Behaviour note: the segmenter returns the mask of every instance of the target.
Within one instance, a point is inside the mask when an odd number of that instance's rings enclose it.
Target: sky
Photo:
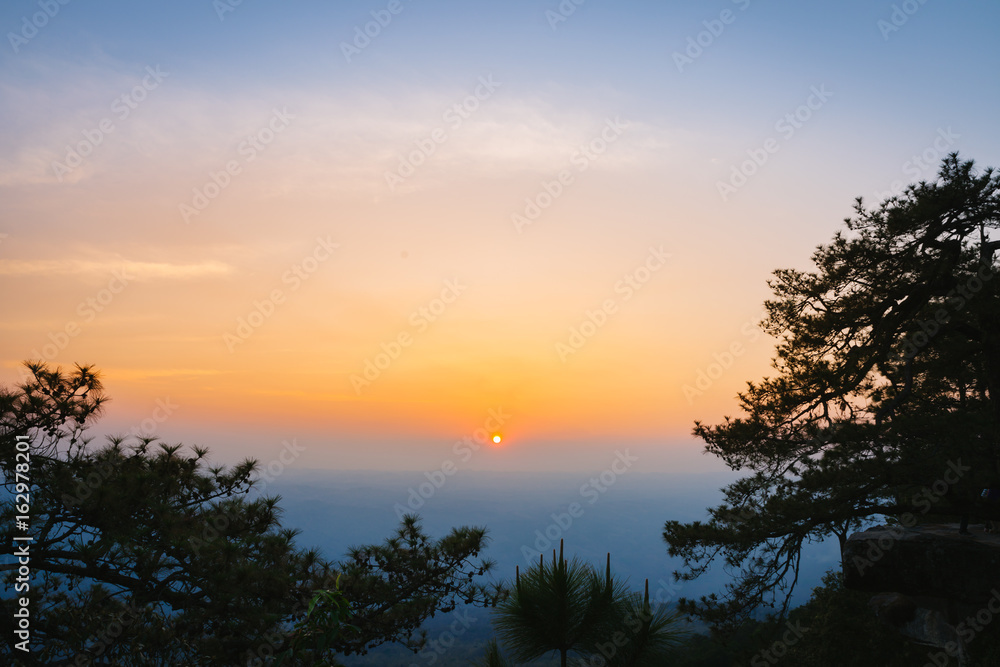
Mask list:
[[[448,466],[495,470],[589,470],[609,467],[626,448],[646,471],[708,471],[722,468],[691,434],[692,423],[738,415],[737,392],[769,373],[775,342],[757,328],[775,268],[809,269],[811,253],[843,227],[857,196],[872,204],[917,180],[934,178],[941,159],[954,150],[984,166],[1000,165],[997,128],[1000,5],[982,2],[612,2],[588,0],[302,2],[12,0],[0,9],[0,384],[22,382],[24,359],[57,365],[94,364],[112,401],[91,434],[127,433],[210,447],[218,463],[256,457],[267,467],[437,471]]]

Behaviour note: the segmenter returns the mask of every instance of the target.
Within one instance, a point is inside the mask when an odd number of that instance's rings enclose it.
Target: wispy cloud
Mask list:
[[[429,187],[452,180],[456,174],[489,178],[534,172],[543,174],[564,168],[575,151],[598,136],[604,124],[619,113],[606,104],[600,109],[584,108],[567,93],[519,95],[501,84],[490,96],[455,110],[470,99],[479,84],[471,79],[467,89],[455,86],[385,92],[357,91],[357,95],[294,89],[244,91],[239,100],[171,74],[124,120],[112,110],[116,99],[142,79],[144,72],[107,62],[83,68],[77,65],[45,68],[33,82],[15,81],[0,71],[0,91],[13,90],[18,98],[35,102],[0,105],[20,131],[4,140],[5,158],[0,158],[0,186],[78,184],[110,174],[154,169],[162,184],[177,179],[194,182],[233,159],[242,160],[237,151],[242,142],[265,127],[275,105],[294,116],[289,129],[267,147],[262,164],[252,164],[253,179],[264,187],[259,194],[311,191],[385,191],[385,174],[436,130],[445,134],[410,187]],[[621,115],[629,130],[595,169],[612,170],[661,161],[673,139],[670,130]],[[69,152],[104,121],[114,126],[76,167],[66,170],[53,165],[66,163]],[[49,109],[41,119],[30,115],[40,106]],[[57,99],[51,99],[51,89],[66,89]],[[81,89],[80,78],[92,84]]]
[[[169,279],[190,279],[216,275],[225,275],[233,272],[233,267],[222,262],[214,261],[186,264],[159,262],[146,262],[117,259],[98,260],[60,259],[49,259],[27,260],[8,259],[0,261],[0,276],[60,276],[83,275],[101,276],[116,271],[126,274],[130,280]]]
[[[226,374],[222,371],[209,369],[171,368],[130,368],[108,367],[100,370],[105,379],[112,378],[116,380],[142,380],[158,378],[173,378],[196,377],[213,376]]]

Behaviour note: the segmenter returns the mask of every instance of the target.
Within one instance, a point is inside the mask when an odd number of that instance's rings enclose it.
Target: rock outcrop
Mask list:
[[[932,524],[911,526],[879,526],[851,535],[845,545],[843,556],[844,585],[852,589],[876,592],[895,592],[907,595],[936,597],[979,606],[991,597],[994,589],[1000,590],[1000,535],[985,533],[983,526],[970,526],[970,535],[959,534],[958,524]]]
[[[970,526],[968,535],[960,535],[958,524],[879,526],[851,535],[845,543],[843,554],[844,583],[847,588],[877,593],[870,602],[881,620],[917,642],[940,648],[963,664],[966,644],[996,617],[1000,620],[1000,535],[986,533],[983,526]]]

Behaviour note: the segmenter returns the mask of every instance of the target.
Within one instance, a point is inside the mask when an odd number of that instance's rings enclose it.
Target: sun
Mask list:
[[[492,440],[495,444],[499,444],[502,440],[502,439],[501,435],[497,434],[493,435]]]

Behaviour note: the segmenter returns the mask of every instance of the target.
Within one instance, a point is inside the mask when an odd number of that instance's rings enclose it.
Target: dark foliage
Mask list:
[[[777,270],[770,284],[775,296],[768,303],[764,330],[778,339],[774,376],[750,384],[738,397],[743,416],[712,426],[697,423],[693,432],[707,443],[706,450],[747,475],[724,489],[724,504],[710,510],[708,522],[667,522],[663,533],[671,555],[683,557],[686,568],[675,576],[692,580],[718,559],[738,574],[723,596],[684,601],[684,609],[719,627],[735,627],[760,608],[776,604],[780,615],[787,613],[788,594],[797,581],[802,545],[834,535],[843,543],[851,532],[883,516],[922,519],[929,510],[957,521],[963,514],[995,515],[998,508],[977,502],[980,489],[1000,478],[1000,284],[996,255],[1000,240],[992,239],[1000,222],[1000,175],[952,155],[943,161],[938,181],[919,183],[869,210],[857,199],[855,216],[846,221],[847,229],[814,253],[814,271]],[[955,479],[952,463],[972,469]],[[941,494],[923,495],[937,481]]]
[[[359,652],[388,641],[420,646],[419,626],[429,616],[452,609],[458,600],[490,605],[495,599],[474,580],[492,565],[476,558],[486,545],[485,529],[461,528],[437,542],[424,535],[415,517],[407,517],[397,535],[382,545],[358,547],[341,564],[328,561],[315,551],[295,546],[296,531],[281,526],[278,496],[251,497],[258,462],[249,459],[231,468],[205,465],[207,449],[112,437],[103,447],[92,447],[83,434],[88,422],[99,415],[106,400],[96,371],[80,365],[68,373],[29,362],[30,379],[17,388],[0,390],[0,461],[8,494],[30,489],[30,591],[14,594],[18,562],[0,563],[6,586],[0,604],[1,628],[12,639],[16,597],[30,597],[32,654],[15,653],[9,641],[0,646],[0,655],[40,664],[209,665],[242,663],[295,649],[289,664],[328,664],[331,655]],[[10,545],[15,531],[15,504],[4,502],[0,538]],[[18,435],[29,443],[30,464],[18,470],[15,454]],[[323,602],[304,626],[310,602]],[[341,593],[335,593],[338,573]]]

